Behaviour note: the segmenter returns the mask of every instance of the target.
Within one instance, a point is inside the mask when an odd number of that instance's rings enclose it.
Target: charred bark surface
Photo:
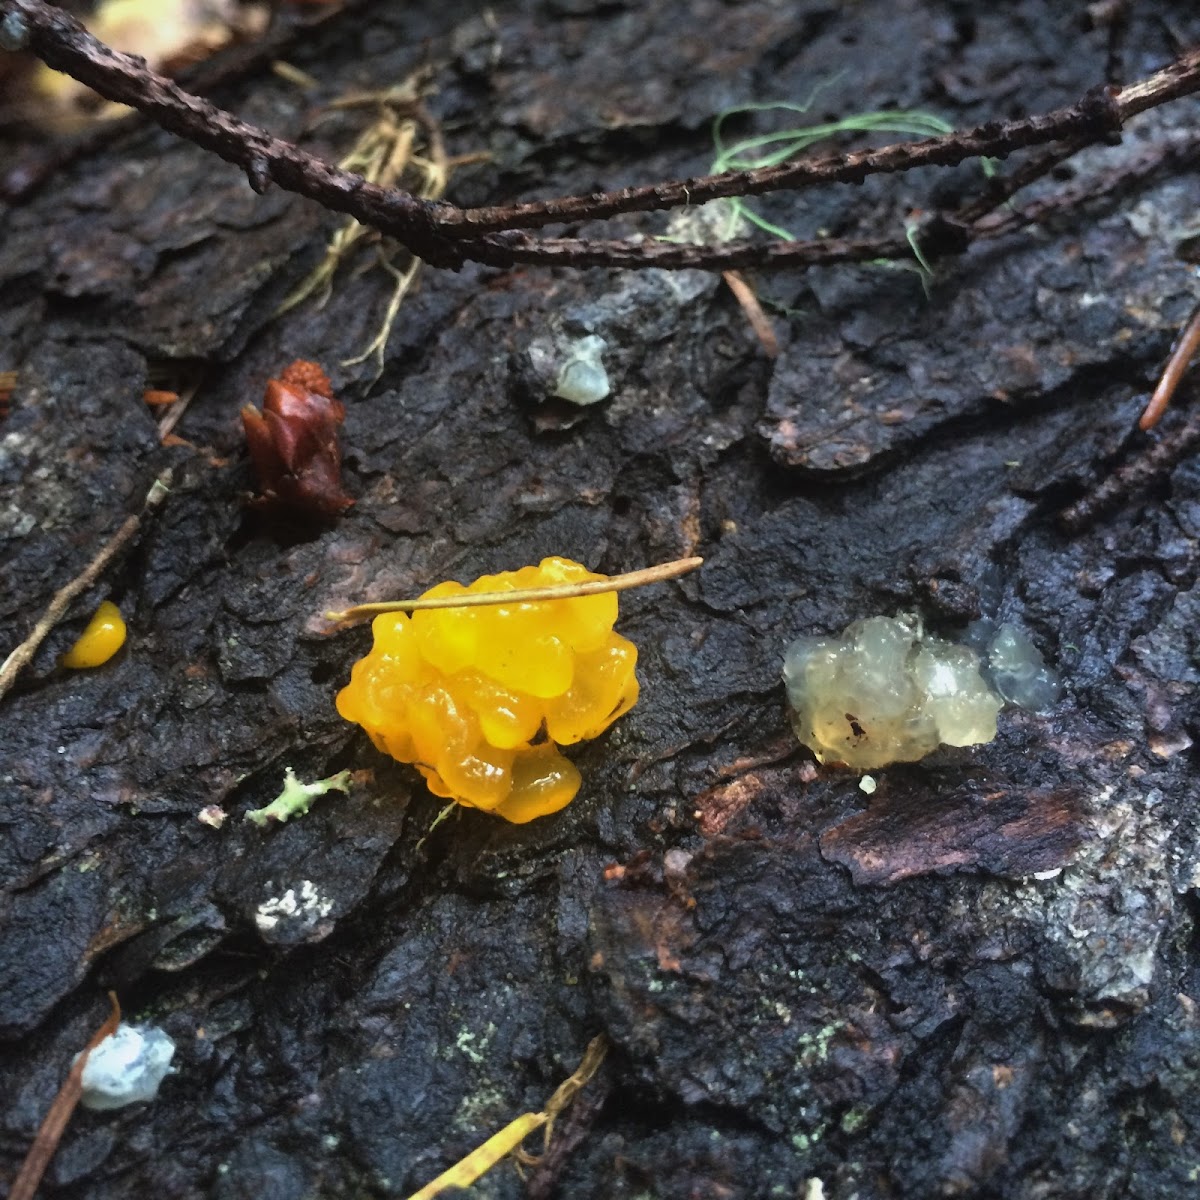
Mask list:
[[[255,195],[241,173],[162,133],[138,127],[66,167],[33,198],[0,210],[0,366],[19,378],[0,436],[0,636],[7,649],[172,465],[174,491],[115,569],[71,611],[0,708],[0,1137],[11,1176],[72,1058],[105,1012],[104,987],[178,1041],[177,1069],[151,1107],[75,1117],[43,1186],[60,1197],[406,1195],[520,1112],[539,1108],[600,1030],[616,1047],[534,1188],[541,1196],[796,1197],[819,1178],[826,1196],[1180,1197],[1200,1176],[1200,968],[1194,927],[1200,809],[1192,739],[1200,737],[1200,466],[1168,457],[1111,511],[1069,534],[1057,514],[1101,479],[1186,427],[1194,380],[1152,436],[1135,422],[1197,286],[1176,245],[1200,217],[1195,159],[942,265],[926,298],[916,273],[862,264],[758,277],[785,345],[771,365],[718,276],[696,273],[428,271],[402,310],[380,378],[339,364],[372,338],[392,283],[381,272],[342,279],[325,308],[270,314],[318,258],[338,218],[285,194]],[[1200,37],[1193,3],[1133,4],[1120,42],[1063,5],[724,4],[527,3],[496,7],[494,25],[468,5],[375,6],[329,24],[289,58],[321,81],[311,96],[265,72],[213,98],[331,160],[353,139],[353,121],[305,130],[315,111],[342,92],[396,83],[429,57],[451,152],[492,151],[456,178],[453,199],[471,206],[703,173],[711,162],[710,117],[726,105],[819,93],[816,118],[887,105],[932,108],[959,127],[1072,102],[1120,59],[1128,76],[1151,70]],[[623,599],[620,629],[639,644],[642,702],[605,737],[575,753],[585,788],[561,815],[518,828],[466,811],[422,840],[440,804],[337,717],[331,702],[370,633],[324,634],[320,612],[533,561],[553,552],[614,572],[701,552],[699,576]],[[789,734],[778,672],[789,639],[901,607],[950,632],[981,610],[1023,623],[1064,677],[1065,698],[1050,717],[1006,712],[995,743],[881,771],[869,800],[851,773],[815,767]],[[357,503],[337,525],[298,540],[246,515],[250,478],[237,411],[295,357],[322,361],[347,405],[344,478]],[[911,208],[962,199],[982,184],[969,164],[755,202],[801,236],[898,227]],[[528,345],[555,329],[604,336],[613,398],[573,417],[529,401]],[[1119,146],[1090,150],[1068,168],[1082,176],[1192,136],[1200,104],[1185,100],[1139,117]],[[286,766],[311,779],[352,767],[357,783],[284,827],[263,831],[239,819],[276,795]],[[119,599],[132,633],[119,658],[89,674],[56,665],[102,596]],[[178,431],[191,445],[164,447],[141,396],[151,374],[185,367],[202,381]],[[480,1183],[479,1195],[520,1196],[525,1187],[507,1165]],[[637,216],[618,232],[662,232],[665,219]],[[220,830],[195,819],[210,804],[231,814]]]

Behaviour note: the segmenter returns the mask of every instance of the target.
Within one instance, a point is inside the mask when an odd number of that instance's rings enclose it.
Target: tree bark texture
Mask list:
[[[1187,424],[1196,372],[1152,435],[1135,422],[1198,287],[1179,251],[1200,220],[1195,158],[940,265],[926,296],[918,273],[869,263],[753,276],[783,344],[771,363],[720,276],[695,272],[427,270],[401,310],[382,370],[340,365],[373,337],[393,282],[383,271],[342,274],[327,304],[271,314],[317,260],[340,218],[286,193],[254,194],[240,170],[142,124],[60,169],[33,197],[0,209],[0,366],[19,378],[0,436],[0,641],[6,653],[171,466],[173,491],[130,549],[51,635],[0,711],[0,1183],[12,1176],[60,1082],[117,989],[125,1010],[177,1039],[176,1069],[152,1106],[74,1117],[43,1190],[63,1198],[405,1196],[556,1088],[600,1031],[614,1048],[525,1183],[505,1164],[477,1185],[482,1196],[1178,1198],[1200,1178],[1199,843],[1194,738],[1200,739],[1200,465],[1170,461],[1074,533],[1060,510]],[[319,81],[310,93],[265,70],[213,94],[220,105],[335,161],[367,117],[312,121],[338,95],[395,84],[428,60],[450,153],[491,152],[455,177],[449,198],[474,207],[682,177],[709,169],[712,116],[735,103],[816,96],[813,120],[876,107],[928,108],[960,127],[1068,104],[1111,72],[1138,78],[1200,39],[1192,0],[1130,3],[1125,26],[1089,28],[1085,5],[1009,4],[530,0],[481,8],[448,4],[362,6],[294,47],[287,58]],[[322,612],[520,565],[557,552],[612,573],[699,552],[698,575],[623,598],[620,630],[639,644],[642,702],[607,735],[575,752],[584,789],[562,814],[520,827],[464,810],[425,838],[440,803],[336,715],[332,701],[370,632],[325,633]],[[1066,693],[1052,715],[1005,712],[996,742],[882,770],[868,799],[853,773],[815,765],[790,735],[778,673],[788,640],[903,608],[950,635],[979,611],[1023,624],[1062,674]],[[345,483],[357,502],[334,527],[287,532],[246,511],[251,476],[237,413],[293,358],[321,361],[346,404]],[[755,201],[801,237],[897,231],[912,210],[952,206],[985,186],[978,163]],[[584,411],[532,396],[528,348],[537,337],[602,335],[614,395]],[[1080,183],[1195,130],[1200,104],[1187,98],[1136,118],[1119,145],[1090,149],[1062,170]],[[276,795],[288,765],[306,780],[353,768],[356,785],[285,826],[263,831],[240,818]],[[103,669],[69,674],[56,663],[104,596],[118,600],[131,627],[127,648]],[[141,397],[149,379],[184,370],[200,384],[168,447]],[[602,238],[666,232],[668,219],[647,213],[583,229]],[[212,804],[231,814],[219,830],[196,820]],[[273,924],[260,918],[290,892],[297,903]]]

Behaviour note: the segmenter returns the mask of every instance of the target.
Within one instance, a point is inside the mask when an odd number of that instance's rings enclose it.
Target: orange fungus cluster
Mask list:
[[[364,727],[378,748],[400,761],[415,764],[433,793],[520,823],[560,810],[575,796],[581,780],[578,772],[558,747],[597,737],[637,701],[636,646],[612,630],[619,609],[615,592],[540,601],[383,614],[374,619],[374,649],[353,667],[351,681],[336,697],[339,714]],[[507,591],[605,579],[570,560],[552,556],[534,567],[482,577],[469,586],[447,581],[425,593],[426,598]]]

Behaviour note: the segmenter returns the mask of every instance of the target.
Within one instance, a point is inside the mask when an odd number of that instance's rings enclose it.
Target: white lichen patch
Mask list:
[[[454,1128],[464,1132],[491,1131],[503,1125],[512,1113],[512,1099],[496,1087],[482,1086],[477,1090],[470,1092],[464,1097],[451,1119],[451,1123]]]
[[[80,1102],[84,1107],[99,1111],[106,1111],[153,1100],[170,1067],[175,1050],[175,1043],[166,1033],[154,1027],[139,1027],[121,1023],[115,1032],[92,1049],[84,1066]]]
[[[1170,927],[1170,916],[1175,906],[1169,807],[1157,790],[1142,791],[1133,783],[1121,787],[1101,786],[1088,798],[1089,830],[1074,861],[1049,884],[1033,878],[1024,883],[998,882],[982,889],[975,902],[978,920],[993,928],[1039,928],[1058,953],[1051,982],[1058,991],[1071,996],[1074,1020],[1084,1026],[1118,1025],[1148,1003],[1159,944]],[[1043,962],[1055,961],[1054,956],[1043,952]]]
[[[482,1065],[486,1059],[489,1047],[498,1030],[494,1023],[489,1022],[482,1030],[464,1028],[459,1031],[454,1041],[456,1051],[476,1065]],[[500,991],[508,990],[501,987]]]
[[[279,896],[269,898],[261,903],[255,911],[255,924],[262,933],[272,932],[283,921],[299,921],[306,925],[315,924],[317,920],[326,917],[333,909],[333,900],[321,896],[315,884],[309,880],[302,880],[297,888],[289,888]]]
[[[924,635],[917,619],[902,616],[895,618],[875,617],[853,623],[840,637],[802,637],[793,642],[786,651],[783,675],[797,737],[822,761],[837,761],[862,770],[923,758],[942,743],[963,747],[993,740],[996,733],[996,717],[1003,703],[982,678],[978,656],[971,649]]]

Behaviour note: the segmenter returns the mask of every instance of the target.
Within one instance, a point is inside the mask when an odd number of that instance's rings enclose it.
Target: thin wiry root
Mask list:
[[[420,72],[399,85],[382,92],[349,94],[330,104],[330,112],[372,107],[378,111],[339,166],[383,187],[407,186],[421,200],[441,200],[453,169],[465,162],[479,160],[478,154],[449,159],[437,122],[420,101],[427,78]],[[356,365],[374,357],[377,377],[382,372],[386,346],[404,300],[417,279],[422,260],[406,252],[400,244],[351,219],[332,236],[321,262],[284,300],[275,313],[277,317],[316,295],[319,308],[331,297],[337,272],[365,238],[379,242],[377,265],[391,273],[396,282],[378,331],[363,352],[343,361],[342,366]],[[398,260],[407,260],[403,267],[397,265]]]
[[[82,1094],[84,1069],[91,1051],[102,1041],[116,1032],[120,1022],[121,1010],[115,993],[109,991],[110,1015],[91,1038],[73,1065],[45,1117],[18,1173],[10,1185],[9,1200],[33,1200],[42,1177],[58,1145]]]

